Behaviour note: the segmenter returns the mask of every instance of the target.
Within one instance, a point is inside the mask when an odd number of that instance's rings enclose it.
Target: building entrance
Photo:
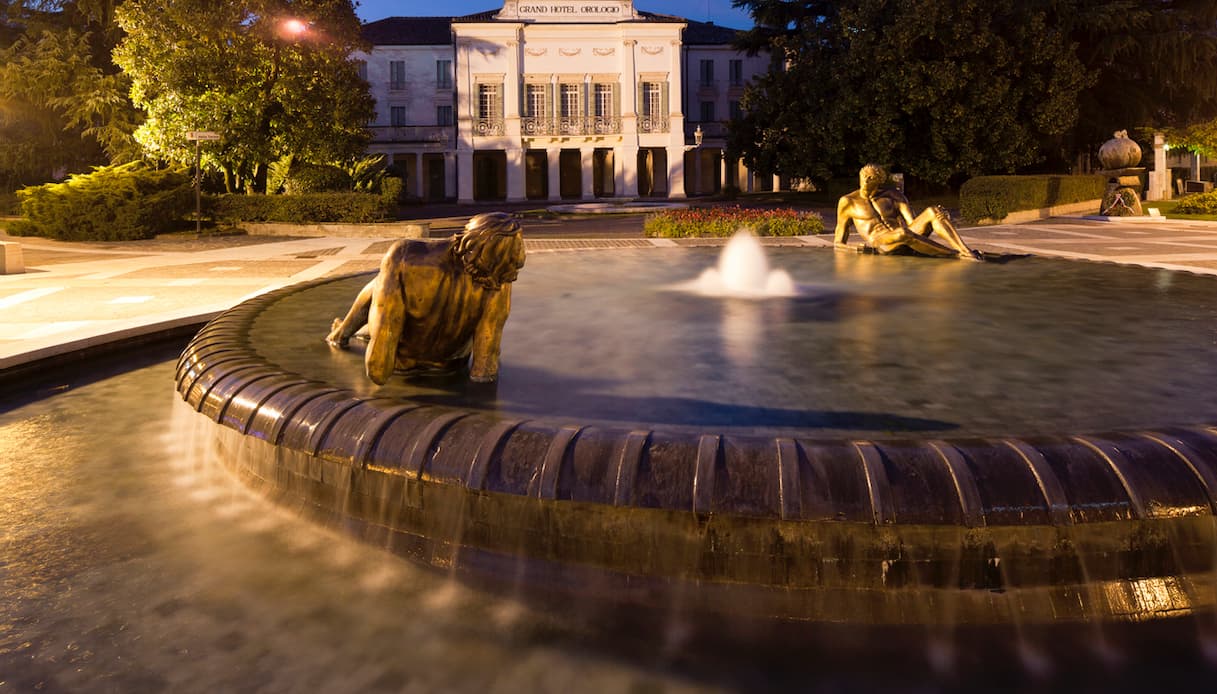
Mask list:
[[[605,148],[597,148],[593,154],[593,195],[598,198],[615,196],[615,165],[614,150]]]
[[[547,152],[543,150],[527,150],[525,154],[525,194],[527,199],[536,200],[544,200],[549,198],[548,183],[548,159]]]
[[[580,150],[574,149],[562,149],[560,155],[560,196],[564,199],[580,199],[582,195],[582,178],[583,174]]]
[[[474,151],[473,156],[473,181],[474,185],[473,196],[475,200],[506,200],[506,152],[499,150],[491,151]]]

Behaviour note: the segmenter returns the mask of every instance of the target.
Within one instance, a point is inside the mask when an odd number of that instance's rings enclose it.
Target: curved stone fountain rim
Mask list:
[[[980,588],[1005,591],[1007,579],[986,574],[1007,547],[1037,546],[1059,563],[1063,552],[1077,552],[1080,571],[1111,595],[1061,617],[1056,610],[1076,587],[1028,586],[1047,620],[1100,616],[1127,619],[1177,615],[1213,606],[1211,590],[1178,589],[1192,597],[1166,606],[1138,602],[1139,578],[1125,564],[1181,562],[1182,579],[1170,568],[1150,579],[1191,585],[1187,573],[1204,567],[1205,582],[1211,580],[1213,541],[1195,541],[1185,549],[1164,545],[1160,538],[1217,532],[1212,521],[1217,506],[1217,427],[1209,425],[1052,436],[894,440],[750,436],[558,423],[371,397],[283,371],[253,349],[247,335],[257,315],[285,295],[356,275],[311,281],[263,295],[227,311],[200,330],[177,362],[177,388],[186,403],[216,422],[231,447],[264,450],[233,469],[278,497],[287,494],[351,522],[366,499],[391,488],[374,513],[356,518],[367,527],[428,544],[432,564],[435,544],[476,549],[482,565],[512,567],[511,548],[528,541],[525,533],[504,545],[493,531],[479,536],[464,524],[460,541],[436,540],[432,516],[411,517],[411,497],[442,499],[464,508],[512,509],[510,514],[562,514],[572,526],[591,516],[616,527],[617,543],[650,546],[642,555],[721,553],[722,567],[657,567],[657,559],[621,555],[615,547],[553,549],[561,538],[545,540],[537,551],[548,575],[600,566],[617,575],[623,586],[637,585],[639,573],[661,582],[693,578],[699,585],[765,589],[748,599],[762,611],[802,619],[849,620],[855,581],[872,589],[889,587],[894,566],[916,567],[939,558],[914,559],[916,538],[936,537],[927,546],[957,543]],[[864,548],[837,596],[821,565],[790,570],[785,583],[768,584],[774,558],[795,562],[841,532]],[[713,551],[677,540],[675,550],[655,535],[704,532],[719,522],[730,526]],[[960,613],[980,622],[1009,619],[973,591]],[[899,621],[923,597],[913,591],[878,621]],[[411,518],[401,529],[377,518],[393,512]],[[594,542],[603,531],[591,526],[576,533],[583,543]],[[749,548],[761,545],[764,560],[749,560]]]

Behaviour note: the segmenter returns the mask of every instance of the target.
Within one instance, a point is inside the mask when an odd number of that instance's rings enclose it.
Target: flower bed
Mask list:
[[[745,227],[759,236],[797,236],[819,234],[825,231],[823,220],[816,212],[802,212],[787,208],[767,210],[730,206],[669,210],[649,216],[644,223],[644,234],[649,237],[679,238],[684,237],[729,237]]]

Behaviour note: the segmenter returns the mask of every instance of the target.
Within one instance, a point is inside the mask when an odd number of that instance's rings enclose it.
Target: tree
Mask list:
[[[8,2],[0,5],[0,190],[10,190],[22,184],[42,182],[71,171],[81,171],[92,165],[129,160],[139,155],[132,136],[138,116],[126,95],[130,86],[108,58],[118,31],[112,20],[113,1],[85,0],[78,2],[44,0],[40,2]]]
[[[152,155],[176,163],[193,163],[195,147],[184,138],[187,131],[206,130],[221,132],[222,140],[209,150],[208,161],[223,170],[231,188],[241,180],[250,181],[254,190],[265,191],[267,166],[288,153],[319,164],[347,158],[364,151],[368,137],[366,125],[373,115],[373,101],[350,56],[359,46],[359,23],[350,0],[128,0],[117,9],[118,22],[127,35],[114,52],[114,59],[133,80],[132,98],[148,115],[135,136]],[[285,22],[294,18],[304,30],[293,35]]]
[[[1081,151],[1093,151],[1116,130],[1180,127],[1217,118],[1217,2],[1210,0],[1077,0],[1071,13],[1073,41],[1078,44],[1078,55],[1093,78],[1091,86],[1080,94],[1080,122],[1073,142]]]
[[[1174,147],[1181,147],[1201,156],[1212,157],[1217,157],[1217,119],[1189,124],[1185,127],[1165,129],[1166,140]]]
[[[983,173],[1010,172],[1040,159],[1040,141],[1071,129],[1077,119],[1076,93],[1088,82],[1068,36],[1054,26],[1054,0],[809,0],[803,3],[777,0],[737,0],[734,5],[749,8],[758,24],[741,45],[750,50],[769,50],[784,67],[769,74],[748,89],[742,101],[746,115],[732,131],[729,148],[760,171],[818,178],[849,175],[867,160],[887,164],[924,180],[943,183]]]

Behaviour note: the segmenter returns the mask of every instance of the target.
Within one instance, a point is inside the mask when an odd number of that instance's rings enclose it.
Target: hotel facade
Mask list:
[[[357,55],[378,107],[369,152],[385,154],[404,179],[407,195],[428,200],[582,201],[599,199],[676,198],[717,192],[730,185],[749,191],[779,188],[776,178],[755,176],[738,162],[724,160],[726,123],[738,110],[745,83],[770,67],[767,55],[749,57],[731,47],[737,30],[670,16],[638,11],[630,0],[506,1],[500,10],[460,17],[393,17],[364,25],[364,37],[372,48]]]

